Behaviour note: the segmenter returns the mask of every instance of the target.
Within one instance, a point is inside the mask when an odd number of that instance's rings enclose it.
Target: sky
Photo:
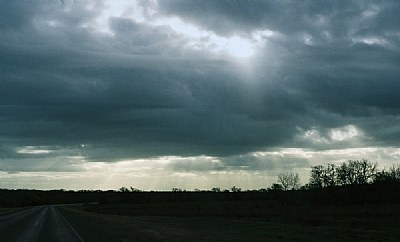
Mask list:
[[[400,156],[400,20],[400,3],[395,1],[294,1],[174,0],[100,1],[0,0],[0,188],[59,189],[117,189],[123,186],[147,190],[171,190],[174,186],[187,190],[238,187],[249,189],[265,188],[277,181],[277,174],[288,172],[299,173],[302,184],[306,183],[313,165],[339,164],[344,161],[366,159],[378,163],[381,169],[398,163]]]

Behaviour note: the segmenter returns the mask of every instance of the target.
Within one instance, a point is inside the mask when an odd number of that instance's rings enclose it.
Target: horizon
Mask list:
[[[365,159],[378,163],[380,169],[399,163],[400,154],[400,97],[397,92],[400,88],[400,20],[397,16],[400,11],[400,3],[392,1],[328,1],[324,2],[296,1],[167,1],[54,1],[45,3],[24,0],[0,2],[0,188],[10,189],[65,190],[114,190],[128,185],[142,190],[201,189],[240,187],[244,190],[266,188],[277,181],[277,175],[283,173],[298,173],[302,184],[307,183],[311,167],[317,165],[338,164],[344,161]]]

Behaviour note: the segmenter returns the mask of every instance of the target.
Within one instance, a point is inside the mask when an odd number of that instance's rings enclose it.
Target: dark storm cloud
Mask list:
[[[257,160],[231,158],[237,155],[273,147],[297,146],[312,147],[317,145],[298,141],[299,130],[305,131],[317,127],[328,134],[330,129],[352,124],[364,131],[370,145],[394,145],[398,140],[400,129],[397,123],[400,99],[399,95],[400,33],[397,15],[400,5],[394,2],[329,1],[325,3],[276,1],[204,1],[160,1],[156,16],[146,15],[147,19],[174,16],[220,36],[240,35],[248,38],[253,31],[268,30],[279,33],[280,37],[267,39],[265,52],[252,64],[252,74],[248,76],[229,59],[216,58],[185,47],[191,40],[167,25],[156,25],[123,17],[111,17],[107,20],[110,36],[87,24],[94,23],[106,6],[99,2],[88,8],[88,3],[58,2],[40,5],[29,1],[5,1],[0,4],[0,125],[1,159],[24,160],[62,156],[71,156],[75,151],[89,161],[108,161],[165,155],[193,156],[202,154],[225,158],[222,167],[250,167],[247,169],[267,169],[280,162],[263,163]],[[51,146],[58,150],[70,150],[65,154],[46,154],[18,153],[18,148],[26,146]]]

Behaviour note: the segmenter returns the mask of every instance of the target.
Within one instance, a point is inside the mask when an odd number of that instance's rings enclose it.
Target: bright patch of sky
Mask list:
[[[362,133],[356,126],[352,125],[349,125],[339,128],[332,129],[330,132],[331,139],[337,141],[341,141],[348,140],[354,137],[362,135]]]
[[[16,151],[17,153],[22,154],[48,154],[52,152],[51,150],[46,149],[42,147],[26,146],[25,147],[19,148]]]
[[[298,128],[300,134],[299,135],[300,138],[313,143],[327,144],[331,144],[337,142],[348,141],[352,140],[356,138],[363,138],[364,134],[361,130],[354,125],[350,124],[344,126],[330,129],[323,132],[317,127],[313,127],[308,130],[303,130],[300,128]]]
[[[101,33],[114,36],[114,32],[110,29],[109,22],[112,17],[120,17],[133,20],[138,23],[144,23],[153,26],[167,26],[187,40],[186,48],[211,54],[218,56],[226,56],[237,59],[247,59],[253,57],[257,52],[257,50],[265,46],[266,39],[276,35],[275,31],[265,30],[257,30],[247,36],[240,35],[224,36],[220,36],[211,31],[203,29],[188,22],[185,22],[178,17],[166,17],[157,15],[157,3],[151,0],[147,6],[141,6],[135,1],[106,1],[100,15],[94,22],[87,23],[82,27],[89,27]],[[93,9],[97,5],[93,3],[86,6]],[[56,26],[52,21],[51,26]]]

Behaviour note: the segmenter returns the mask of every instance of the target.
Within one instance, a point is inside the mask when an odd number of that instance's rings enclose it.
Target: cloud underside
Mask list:
[[[95,162],[107,163],[164,157],[197,157],[197,161],[186,162],[179,159],[169,163],[170,170],[179,171],[269,170],[275,168],[309,167],[312,161],[304,155],[306,151],[325,152],[332,150],[398,147],[400,134],[399,115],[400,39],[399,4],[392,2],[329,1],[323,4],[310,4],[306,2],[268,1],[207,1],[203,3],[196,1],[103,2],[89,1],[82,3],[65,1],[46,4],[36,4],[30,1],[8,1],[0,3],[0,141],[1,169],[8,172],[29,171],[83,171],[86,163]],[[295,159],[270,156],[256,156],[257,152],[271,152],[288,148],[302,149],[302,156]],[[204,162],[204,156],[217,161]]]

